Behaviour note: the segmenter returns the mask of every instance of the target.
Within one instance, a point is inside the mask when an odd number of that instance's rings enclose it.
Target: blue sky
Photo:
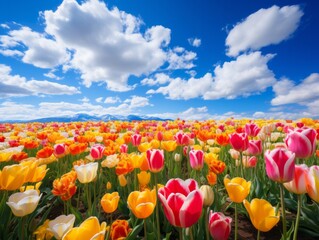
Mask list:
[[[186,0],[174,1],[163,0],[107,1],[90,0],[84,1],[69,0],[57,1],[12,0],[1,2],[0,13],[0,112],[1,120],[25,120],[46,117],[72,115],[79,113],[98,115],[111,114],[124,115],[133,114],[172,118],[192,119],[259,118],[296,119],[303,117],[319,118],[319,31],[318,1],[253,1],[249,0],[237,1]]]

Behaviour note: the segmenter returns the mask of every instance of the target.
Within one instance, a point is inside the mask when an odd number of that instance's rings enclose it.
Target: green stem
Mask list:
[[[91,213],[91,208],[92,208],[91,204],[92,206],[91,201],[91,195],[89,185],[89,183],[87,183],[86,186],[87,203],[88,207],[88,212],[89,216],[93,215]]]
[[[147,228],[146,219],[144,219],[144,239],[146,240],[147,238]]]
[[[257,240],[260,240],[260,230],[258,230],[257,236]]]
[[[295,227],[293,238],[293,240],[297,240],[298,229],[299,225],[300,218],[301,204],[302,200],[301,202],[301,196],[300,193],[297,197],[298,201],[297,213]]]
[[[181,230],[184,230],[180,227],[178,227],[179,236],[179,240],[183,240],[183,231]]]
[[[160,232],[159,217],[159,210],[158,195],[158,184],[157,173],[154,173],[155,186],[156,192],[156,218],[157,234],[157,238],[158,240],[162,239],[160,237]]]
[[[283,183],[280,183],[280,192],[281,200],[282,216],[283,232],[283,239],[286,240],[287,238],[287,234],[286,217],[285,207],[284,194],[284,188]]]
[[[237,209],[237,205],[235,202],[235,240],[237,240],[238,235],[237,237],[238,229],[238,221],[237,217],[238,217]]]
[[[206,206],[204,214],[205,224],[206,239],[207,240],[209,240],[209,229],[208,227],[209,223],[208,218],[208,214],[209,208],[207,207]]]

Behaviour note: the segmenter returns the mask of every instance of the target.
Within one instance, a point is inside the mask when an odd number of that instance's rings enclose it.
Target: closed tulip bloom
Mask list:
[[[168,220],[173,226],[186,228],[191,226],[196,223],[199,219],[201,215],[204,201],[201,191],[199,189],[196,181],[192,179],[183,180],[178,178],[170,179],[166,184],[166,185],[158,190],[158,196],[162,204],[164,211],[165,215]]]
[[[189,137],[190,136],[182,132],[178,132],[174,137],[175,140],[178,145],[188,145],[190,142],[191,138]]]
[[[287,146],[290,151],[294,152],[297,158],[307,158],[313,155],[316,149],[316,136],[317,134],[315,130],[311,128],[298,128],[300,129],[289,130],[287,135],[285,139],[285,142]]]
[[[101,201],[101,205],[104,211],[104,212],[108,213],[112,213],[117,209],[120,197],[118,192],[115,192],[111,193],[107,193],[102,197]]]
[[[98,219],[96,218],[98,217],[91,217],[87,219],[78,227],[75,227],[71,229],[64,235],[62,239],[65,240],[72,240],[76,239],[87,240],[105,240],[106,224],[107,223],[103,222],[100,224]]]
[[[110,232],[111,230],[110,236],[111,240],[121,240],[126,238],[132,230],[133,229],[129,227],[129,224],[127,220],[116,220],[112,223]]]
[[[131,141],[133,146],[137,146],[140,145],[142,138],[143,137],[139,134],[133,134],[131,138]]]
[[[28,172],[28,167],[17,164],[13,164],[15,165],[9,165],[4,167],[0,173],[0,190],[8,190],[10,191],[19,189],[25,182],[25,178]]]
[[[244,167],[248,168],[252,168],[256,166],[257,162],[257,157],[255,156],[250,156],[252,157],[247,156],[243,156],[242,162]]]
[[[240,152],[245,151],[248,147],[249,143],[248,136],[246,133],[234,133],[230,135],[230,143],[232,147],[236,150]]]
[[[153,149],[152,150],[148,150],[146,153],[149,170],[154,173],[160,172],[164,167],[164,152],[163,150]]]
[[[227,192],[232,202],[238,203],[242,203],[243,201],[248,195],[250,191],[251,183],[250,181],[247,182],[246,180],[240,177],[236,177],[232,179],[230,179],[226,176],[224,179],[224,184]]]
[[[227,240],[230,234],[231,230],[231,226],[232,218],[230,217],[226,217],[223,213],[219,212],[212,212],[212,210],[211,209],[209,216],[209,229],[210,233],[214,240]]]
[[[76,171],[78,180],[82,183],[88,183],[93,181],[96,177],[97,176],[98,164],[97,162],[94,162],[90,163],[78,166],[74,166],[74,170]]]
[[[214,193],[212,187],[211,187],[208,185],[202,185],[200,188],[200,190],[202,193],[204,201],[203,204],[204,207],[208,207],[211,206],[214,201]]]
[[[202,169],[204,165],[204,152],[201,150],[191,150],[189,153],[190,160],[190,164],[193,169],[198,170]]]
[[[315,165],[310,167],[306,178],[306,185],[307,192],[310,198],[319,203],[319,166]]]
[[[262,154],[263,149],[262,148],[262,141],[260,140],[250,140],[249,143],[248,149],[246,151],[248,155],[252,155],[257,156],[261,154]]]
[[[127,153],[128,149],[128,145],[124,144],[123,143],[120,147],[120,152],[123,153]]]
[[[95,144],[91,147],[90,151],[90,155],[91,155],[93,159],[101,159],[103,157],[104,149],[105,151],[105,146],[100,144]]]
[[[177,145],[176,141],[171,140],[169,141],[162,141],[161,144],[161,148],[168,152],[172,152],[175,151],[176,147],[177,149]]]
[[[119,175],[118,174],[118,178],[120,186],[123,187],[127,185],[127,181],[125,175],[123,174]]]
[[[155,189],[151,190],[151,191],[147,189],[146,190],[141,192],[139,191],[134,191],[129,194],[127,201],[128,207],[137,218],[144,219],[150,216],[153,212],[155,208],[156,204],[156,193]]]
[[[137,174],[138,180],[140,185],[144,186],[148,185],[148,184],[150,181],[151,175],[150,173],[145,171],[141,171],[141,172]]]
[[[11,209],[13,214],[18,217],[22,217],[27,215],[33,212],[36,208],[40,199],[42,194],[40,196],[39,193],[35,190],[26,190],[28,191],[15,193],[10,196],[8,201],[7,204]]]
[[[54,146],[54,150],[53,154],[58,158],[61,158],[68,154],[69,152],[67,145],[63,143],[59,143],[61,144],[55,144]]]
[[[260,131],[261,130],[256,124],[252,123],[248,123],[246,124],[244,129],[246,134],[249,136],[256,137]]]
[[[70,230],[73,226],[75,221],[75,215],[71,214],[67,215],[61,215],[57,217],[53,220],[49,221],[48,227],[48,231],[49,231],[53,234],[56,239],[62,239],[62,238],[66,232]]]
[[[295,165],[294,176],[292,181],[284,183],[284,187],[290,192],[292,192],[296,194],[303,194],[307,192],[306,183],[306,177],[308,173],[308,166],[304,164],[300,164],[302,165]]]
[[[267,232],[269,231],[279,222],[280,218],[280,214],[278,211],[276,215],[276,209],[267,201],[263,199],[259,199],[255,198],[250,203],[245,199],[243,203],[250,217],[252,223],[256,229],[263,232]]]
[[[292,180],[294,176],[295,162],[295,154],[288,150],[289,149],[281,148],[275,148],[275,149],[266,151],[264,157],[265,155],[266,168],[266,172],[269,178],[274,181],[282,183],[291,181]]]

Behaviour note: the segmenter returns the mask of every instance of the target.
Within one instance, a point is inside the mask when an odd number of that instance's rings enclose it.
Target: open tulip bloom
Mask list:
[[[59,239],[63,239],[62,238],[66,232],[70,230],[73,226],[75,221],[75,215],[71,214],[67,215],[61,215],[56,218],[55,219],[50,221],[49,224],[48,231],[52,232],[55,238],[59,240]]]

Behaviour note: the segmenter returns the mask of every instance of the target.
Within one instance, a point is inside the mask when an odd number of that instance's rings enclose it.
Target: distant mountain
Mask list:
[[[108,114],[100,116],[91,115],[83,113],[79,113],[72,116],[51,117],[28,120],[19,120],[1,121],[0,119],[0,122],[5,123],[5,122],[14,123],[18,123],[39,122],[75,122],[96,121],[133,121],[152,120],[161,121],[172,120],[170,119],[163,119],[155,117],[146,116],[130,115],[125,116],[119,115],[114,115]]]

